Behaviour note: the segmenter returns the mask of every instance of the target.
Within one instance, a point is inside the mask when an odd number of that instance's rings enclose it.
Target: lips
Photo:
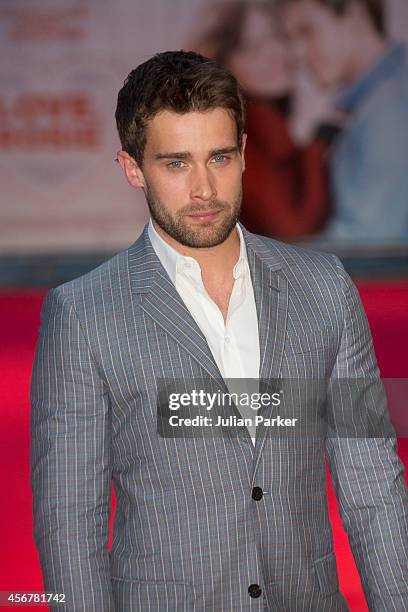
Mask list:
[[[196,219],[211,219],[213,218],[221,212],[221,209],[217,210],[212,210],[208,211],[196,212],[189,214],[186,216]]]

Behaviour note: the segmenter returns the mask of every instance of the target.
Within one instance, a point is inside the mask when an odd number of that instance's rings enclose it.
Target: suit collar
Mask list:
[[[131,289],[132,293],[137,294],[149,292],[155,284],[155,275],[165,275],[171,283],[170,275],[167,273],[155,251],[149,237],[148,224],[147,222],[142,232],[138,239],[128,248],[128,261]],[[282,262],[275,250],[267,247],[262,238],[250,232],[240,223],[238,223],[244,239],[249,264],[253,263],[256,257],[272,271],[280,270],[282,266]]]
[[[152,222],[151,218],[147,225],[148,233],[148,237],[163,267],[166,271],[173,284],[177,287],[177,274],[182,266],[182,262],[187,261],[192,261],[196,266],[200,267],[196,260],[189,256],[183,256],[162,238],[157,232]],[[233,271],[235,279],[239,273],[239,266],[245,265],[248,260],[245,242],[240,224],[238,222],[237,227],[240,244],[240,251],[238,260],[235,265]]]

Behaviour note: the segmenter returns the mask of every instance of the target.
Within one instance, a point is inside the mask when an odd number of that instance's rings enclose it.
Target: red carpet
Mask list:
[[[39,326],[39,315],[44,291],[11,291],[0,293],[1,346],[0,361],[2,375],[0,392],[1,406],[0,449],[1,480],[3,488],[3,501],[1,507],[1,530],[0,591],[12,590],[25,591],[42,590],[42,578],[36,549],[33,542],[32,531],[31,491],[29,485],[29,386],[34,349]],[[367,283],[358,285],[368,315],[374,338],[377,357],[383,377],[408,377],[408,363],[406,359],[406,347],[408,343],[408,281],[392,283]],[[367,610],[359,579],[345,534],[340,523],[336,502],[329,483],[329,504],[335,539],[341,588],[353,612]],[[408,440],[400,440],[399,453],[408,467]]]

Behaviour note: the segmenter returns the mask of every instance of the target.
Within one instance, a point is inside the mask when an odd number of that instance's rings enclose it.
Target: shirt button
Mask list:
[[[251,584],[248,589],[248,591],[249,595],[253,598],[257,598],[258,597],[262,594],[262,590],[258,584]]]
[[[254,486],[252,490],[252,498],[257,501],[259,501],[263,496],[263,492],[261,487],[257,486]]]
[[[227,335],[225,338],[225,343],[227,343],[227,345],[230,341],[230,339]]]

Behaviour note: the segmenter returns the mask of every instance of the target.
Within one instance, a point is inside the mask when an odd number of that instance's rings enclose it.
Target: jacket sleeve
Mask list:
[[[110,578],[108,546],[111,499],[110,424],[109,399],[103,380],[98,371],[84,332],[70,297],[57,288],[49,290],[42,306],[41,323],[31,380],[31,412],[30,481],[33,499],[34,538],[38,550],[46,593],[65,593],[65,607],[51,605],[50,610],[113,612],[114,608]]]
[[[384,388],[378,371],[370,330],[357,289],[336,257],[343,294],[343,330],[336,362],[332,374],[331,383],[336,389],[329,404],[333,423],[349,422],[348,434],[338,428],[335,434],[327,439],[328,463],[339,504],[339,510],[359,573],[369,609],[378,612],[408,610],[408,498],[404,474],[404,467],[397,454],[395,432],[390,422]]]

